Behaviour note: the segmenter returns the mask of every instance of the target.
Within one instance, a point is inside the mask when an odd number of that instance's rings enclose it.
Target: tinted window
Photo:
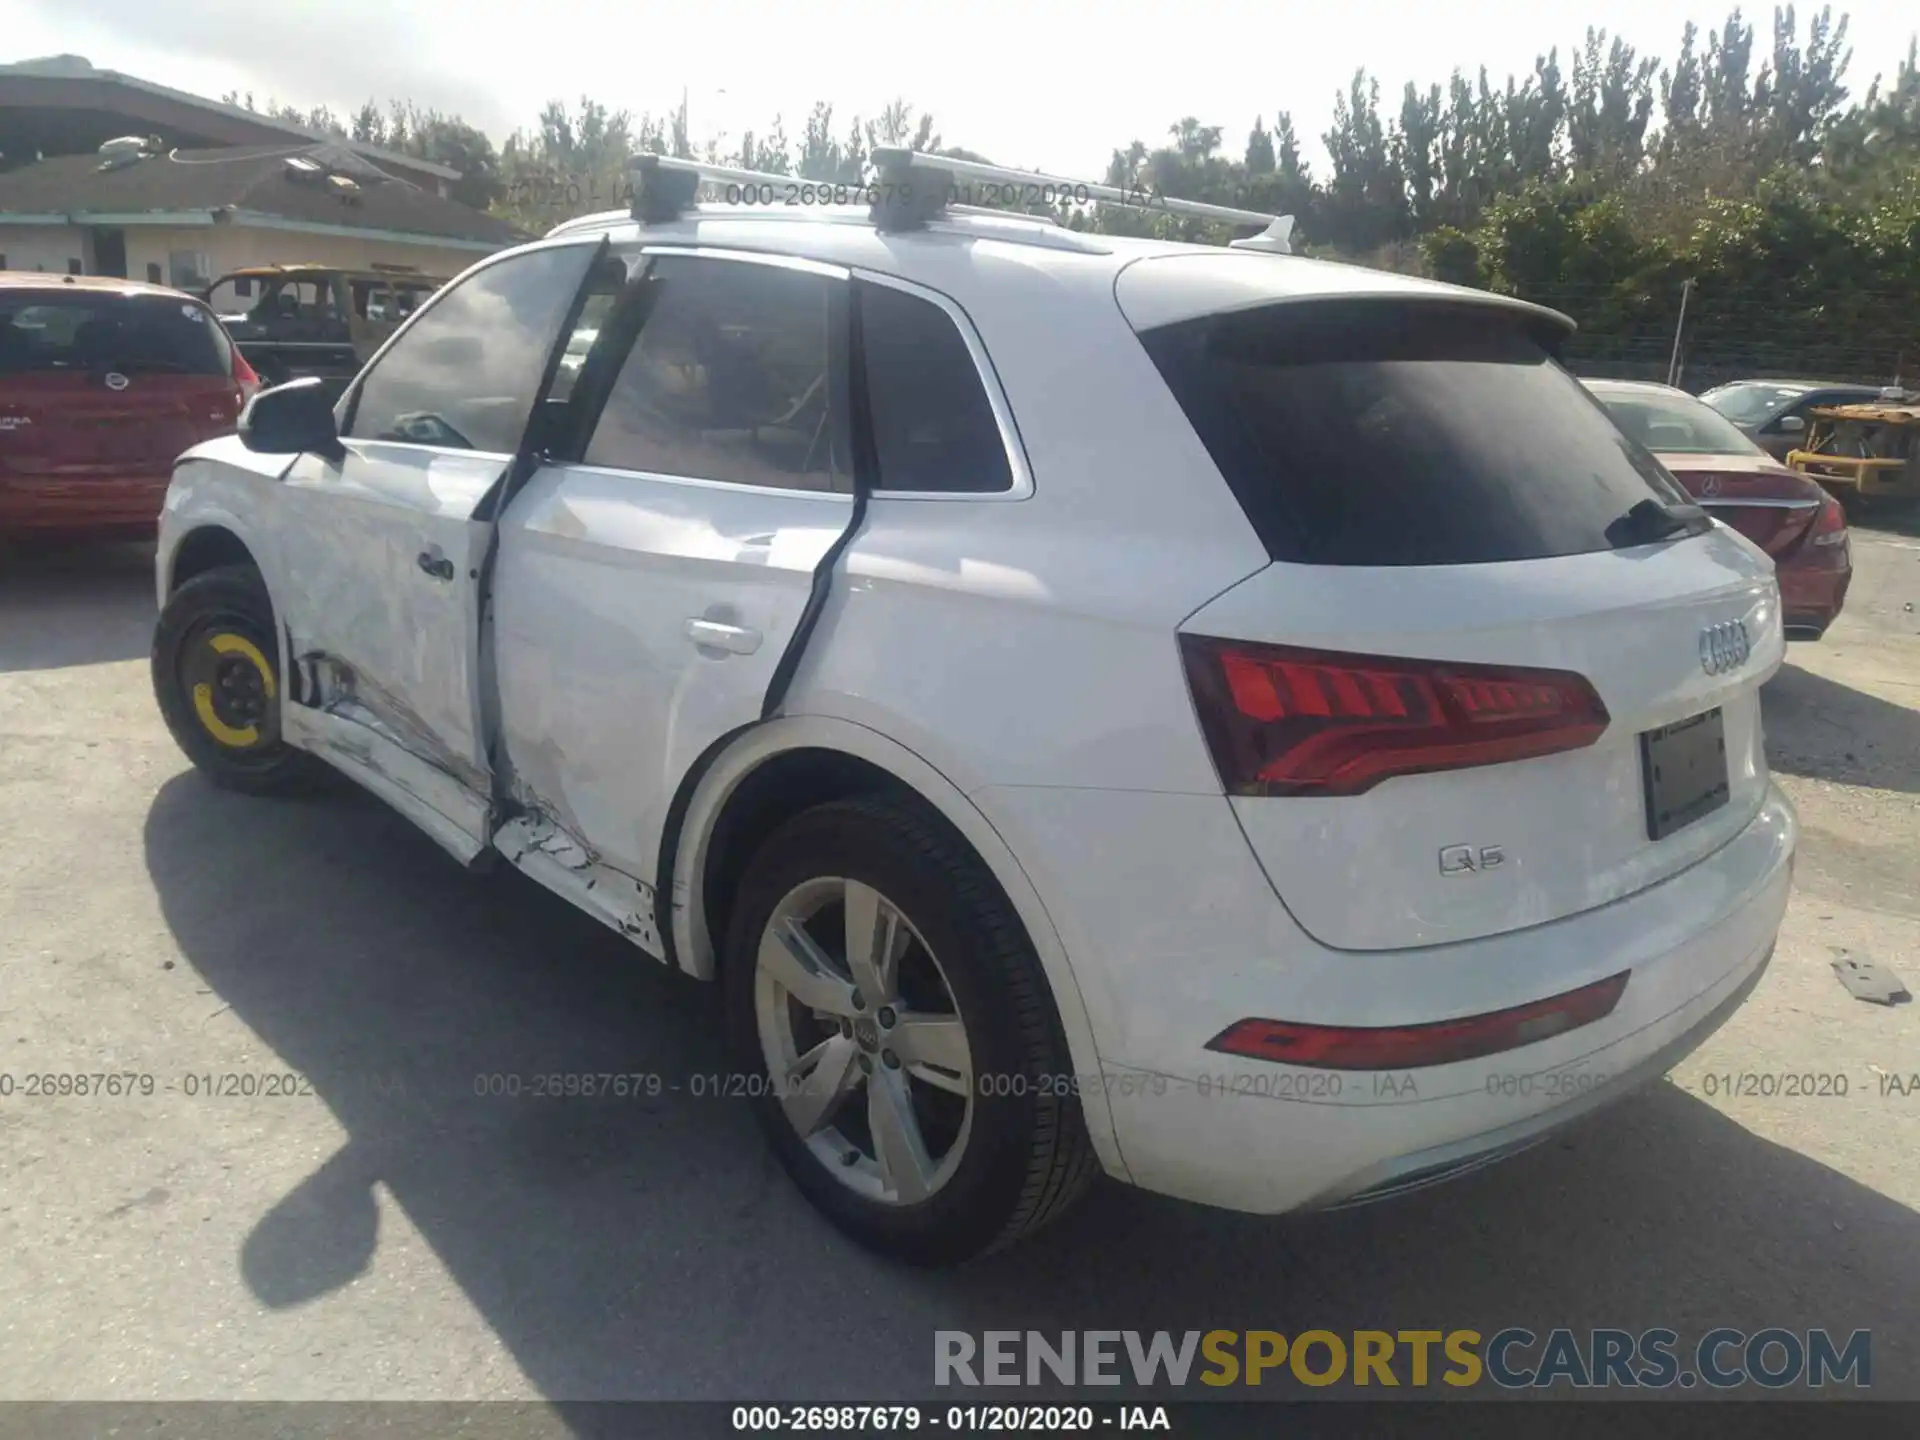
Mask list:
[[[1143,333],[1141,339],[1275,560],[1317,564],[1412,565],[1508,561],[1624,547],[1651,539],[1661,530],[1659,505],[1688,503],[1683,491],[1515,321],[1482,309],[1364,302],[1280,305],[1187,321]]]
[[[1599,398],[1618,426],[1634,440],[1651,451],[1680,454],[1762,455],[1766,454],[1723,414],[1689,397],[1661,395],[1649,392],[1599,391]]]
[[[954,321],[935,303],[890,287],[863,283],[859,302],[870,415],[879,469],[878,488],[897,491],[994,492],[1009,490],[1013,482],[1006,449],[975,363]]]
[[[87,370],[227,375],[230,371],[228,338],[204,307],[181,298],[149,295],[130,296],[76,290],[64,293],[0,292],[0,372]]]
[[[826,490],[848,488],[842,427],[843,393],[835,334],[839,282],[819,275],[770,265],[666,256],[657,258],[642,281],[640,330],[621,367],[583,458],[592,465],[765,486]]]
[[[491,264],[445,292],[381,357],[361,382],[348,433],[355,438],[395,440],[508,454],[517,448],[553,342],[596,246],[585,244],[533,251]]]

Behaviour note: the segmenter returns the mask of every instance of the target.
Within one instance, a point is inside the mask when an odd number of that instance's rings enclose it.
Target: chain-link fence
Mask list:
[[[1627,292],[1616,286],[1567,283],[1522,290],[1522,297],[1569,314],[1581,327],[1567,347],[1566,358],[1574,372],[1589,377],[1667,381],[1672,375],[1682,387],[1696,393],[1731,380],[1768,377],[1920,387],[1920,299],[1907,293],[1856,291],[1838,293],[1810,306],[1803,291],[1775,303],[1719,293],[1709,284],[1675,285],[1663,293]]]

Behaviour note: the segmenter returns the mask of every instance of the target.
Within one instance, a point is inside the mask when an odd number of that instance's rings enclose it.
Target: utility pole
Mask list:
[[[1682,372],[1681,359],[1682,345],[1689,295],[1694,283],[1691,277],[1684,281],[1678,320],[1672,350],[1667,381],[1668,385],[1677,387]]]

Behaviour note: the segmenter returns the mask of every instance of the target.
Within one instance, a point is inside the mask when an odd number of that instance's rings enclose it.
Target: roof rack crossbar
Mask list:
[[[633,186],[631,217],[643,223],[659,223],[676,218],[696,203],[700,186],[711,185],[736,188],[743,203],[755,203],[764,192],[769,201],[789,186],[805,186],[830,192],[845,190],[850,205],[865,196],[869,188],[865,182],[810,181],[798,176],[750,170],[695,160],[646,153],[632,157],[628,166]]]
[[[833,192],[846,189],[850,203],[867,198],[874,223],[882,230],[917,229],[940,214],[999,215],[1058,223],[1058,218],[959,202],[956,179],[1007,187],[1009,201],[1031,191],[1037,199],[1068,203],[1092,201],[1239,226],[1258,226],[1260,233],[1230,241],[1229,247],[1290,254],[1294,217],[1155,195],[1143,189],[1129,189],[905,149],[882,147],[872,153],[873,179],[863,182],[808,181],[797,177],[647,153],[635,156],[629,164],[633,185],[631,217],[642,223],[663,223],[680,217],[695,204],[702,184],[737,187],[750,198],[798,183]]]
[[[911,228],[942,208],[961,208],[944,204],[958,179],[1008,188],[1007,200],[1017,200],[1028,193],[1041,202],[1097,201],[1129,208],[1230,224],[1260,226],[1260,234],[1229,242],[1234,247],[1289,253],[1294,217],[1155,195],[1142,188],[1130,189],[929,153],[882,147],[872,152],[879,192],[874,201],[875,219],[884,228]],[[915,196],[913,176],[937,194]]]

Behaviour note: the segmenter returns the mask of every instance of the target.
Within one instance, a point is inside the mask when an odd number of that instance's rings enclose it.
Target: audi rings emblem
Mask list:
[[[1750,655],[1750,643],[1744,621],[1732,620],[1711,625],[1701,631],[1699,641],[1699,657],[1703,670],[1709,675],[1717,675],[1733,671],[1745,663]]]

